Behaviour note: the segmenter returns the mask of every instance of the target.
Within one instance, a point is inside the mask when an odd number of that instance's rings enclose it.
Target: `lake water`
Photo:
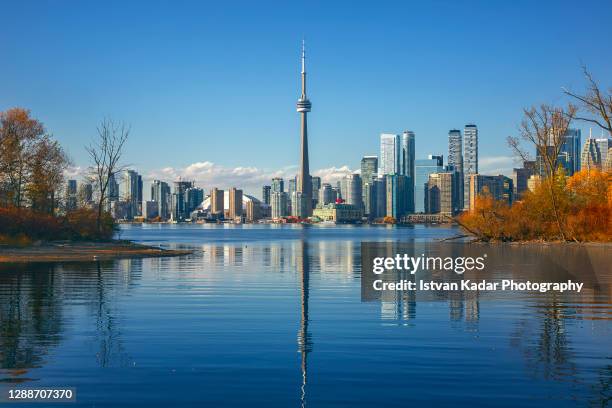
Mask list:
[[[76,389],[77,401],[64,406],[113,407],[245,407],[346,407],[399,406],[602,407],[612,403],[612,258],[606,248],[488,246],[459,243],[441,247],[434,240],[458,234],[457,230],[447,227],[340,226],[336,227],[282,226],[151,225],[122,227],[121,238],[167,247],[194,248],[190,256],[83,263],[0,265],[0,388],[70,387]],[[415,253],[488,254],[488,269],[477,274],[465,274],[464,278],[496,280],[511,278],[523,281],[585,281],[583,292],[453,292],[371,293],[361,287],[369,282],[362,267],[363,242],[386,242],[391,248],[408,243]],[[452,273],[434,278],[449,281],[461,278]]]

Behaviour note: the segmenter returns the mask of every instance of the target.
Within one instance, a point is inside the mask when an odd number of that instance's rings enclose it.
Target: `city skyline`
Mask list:
[[[505,147],[504,137],[516,134],[523,107],[544,102],[561,103],[561,87],[581,88],[583,80],[579,64],[586,63],[598,79],[612,69],[612,57],[592,45],[595,38],[609,38],[612,32],[605,17],[612,8],[608,2],[591,2],[581,7],[563,7],[563,2],[494,6],[484,3],[392,4],[376,8],[352,4],[348,15],[343,4],[311,3],[303,13],[296,13],[297,5],[276,6],[248,5],[233,7],[187,3],[183,10],[150,3],[144,10],[140,3],[83,6],[76,1],[66,8],[44,3],[22,2],[7,4],[6,13],[28,14],[35,23],[36,30],[22,30],[16,20],[8,20],[0,29],[5,41],[2,46],[8,64],[0,65],[0,74],[5,80],[0,102],[0,111],[17,105],[30,109],[66,148],[78,169],[88,164],[83,147],[95,134],[95,127],[105,116],[132,125],[124,161],[139,170],[148,184],[155,179],[194,179],[201,185],[234,185],[237,179],[244,180],[246,190],[257,195],[259,186],[274,176],[297,174],[299,142],[293,136],[300,130],[290,107],[295,103],[297,43],[305,36],[310,46],[312,90],[317,94],[317,115],[311,122],[310,173],[325,178],[358,169],[361,155],[377,154],[379,133],[413,130],[417,136],[416,159],[446,153],[448,130],[476,122],[481,132],[479,165],[482,173],[508,172],[514,165],[511,151]],[[537,36],[547,47],[534,47],[533,36]],[[454,22],[463,20],[474,22],[456,29]],[[575,124],[586,136],[589,128],[582,123]],[[567,30],[569,20],[581,29]],[[25,40],[29,47],[16,47]]]

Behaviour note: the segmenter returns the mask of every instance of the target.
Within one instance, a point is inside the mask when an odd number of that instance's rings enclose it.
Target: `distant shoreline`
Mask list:
[[[115,240],[100,242],[49,242],[23,247],[0,247],[0,263],[58,262],[95,261],[134,258],[163,257],[171,257],[192,254],[191,250],[182,250],[166,249],[134,243],[130,241]]]

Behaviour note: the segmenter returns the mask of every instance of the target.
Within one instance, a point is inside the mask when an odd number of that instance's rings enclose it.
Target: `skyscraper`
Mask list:
[[[124,177],[124,193],[125,199],[128,204],[128,209],[127,218],[132,219],[133,217],[138,215],[139,204],[138,201],[139,197],[142,197],[142,192],[139,192],[139,187],[141,187],[141,179],[136,171],[132,170],[126,170]]]
[[[427,159],[415,160],[415,213],[425,213],[425,204],[427,184],[429,180],[429,175],[433,173],[440,173],[443,169],[443,156],[429,155]]]
[[[184,220],[189,217],[188,208],[186,198],[186,191],[193,187],[193,182],[189,181],[184,181],[180,180],[174,182],[174,192],[172,195],[172,200],[171,204],[172,210],[172,216],[173,220],[178,221]]]
[[[406,202],[406,211],[410,213],[414,212],[414,198],[415,166],[415,134],[411,131],[404,131],[401,137],[400,146],[400,174],[404,175],[408,178],[406,186],[407,201]]]
[[[169,185],[165,182],[158,180],[154,180],[151,186],[151,201],[157,202],[158,214],[162,220],[166,220],[170,218],[171,193]]]
[[[319,191],[321,187],[321,177],[316,176],[312,176],[311,178],[312,184],[312,208],[316,207],[317,202],[318,204],[319,196]]]
[[[361,177],[357,174],[348,174],[343,178],[343,182],[342,189],[344,199],[346,204],[350,204],[356,206],[356,208],[361,209],[363,208],[362,186]]]
[[[372,208],[372,200],[374,196],[373,182],[377,175],[378,167],[378,156],[365,156],[361,159],[361,163],[360,170],[361,168],[362,191],[364,214],[369,215]]]
[[[212,215],[223,218],[224,212],[224,191],[217,188],[213,188],[210,195],[211,199],[210,200],[210,211]]]
[[[229,217],[232,221],[237,218],[242,216],[243,205],[243,191],[234,187],[229,190]]]
[[[271,193],[271,218],[278,219],[288,215],[288,197],[287,193],[275,191]]]
[[[601,169],[601,153],[598,145],[595,139],[591,138],[587,138],[583,147],[581,157],[581,164],[582,168],[589,170],[597,169]]]
[[[392,217],[399,221],[401,217],[405,216],[408,212],[407,207],[407,192],[406,192],[408,181],[408,177],[400,174],[385,175],[386,181],[386,216]]]
[[[271,195],[271,186],[267,185],[264,185],[262,188],[262,199],[264,204],[269,205],[270,205],[271,201],[270,193]]]
[[[469,188],[470,174],[478,174],[478,130],[476,124],[467,124],[464,129],[463,148],[463,168],[464,184],[463,188],[464,196],[463,202],[464,208],[468,208],[469,204]]]
[[[302,46],[302,55],[301,59],[302,65],[301,75],[302,85],[302,90],[301,95],[297,103],[297,110],[300,114],[301,118],[301,148],[300,167],[297,181],[296,190],[299,194],[299,199],[305,202],[299,206],[305,211],[300,211],[302,217],[308,217],[312,215],[312,185],[310,177],[309,168],[308,142],[307,131],[307,113],[311,111],[311,102],[307,99],[306,82],[305,53],[305,46],[303,41]]]
[[[272,179],[271,191],[274,192],[284,192],[284,181],[282,178],[278,177]]]
[[[383,175],[390,174],[400,174],[400,136],[395,134],[384,133],[380,135],[380,151],[379,174]]]
[[[608,152],[611,147],[612,149],[612,139],[608,138],[598,138],[597,140],[596,138],[596,143],[599,149],[600,153],[602,166],[606,161],[608,156]]]
[[[463,156],[463,147],[461,130],[456,129],[450,129],[448,136],[448,149],[449,149],[447,162],[449,171],[456,171],[461,182],[456,193],[459,198],[459,202],[458,204],[461,209],[463,208],[464,195]]]
[[[333,197],[331,184],[327,183],[323,183],[319,193],[319,203],[318,203],[320,206],[329,204],[334,202],[335,200]]]
[[[559,157],[559,163],[566,169],[566,175],[570,176],[581,169],[580,157],[581,149],[581,129],[567,129]]]
[[[430,213],[440,213],[444,215],[451,216],[455,214],[457,207],[455,190],[457,189],[458,185],[463,183],[462,178],[457,184],[456,171],[448,172],[433,173],[429,175],[429,179],[427,185],[425,205],[425,212]]]
[[[364,156],[361,160],[361,164],[360,168],[361,170],[361,178],[363,183],[368,182],[366,181],[371,180],[376,177],[377,172],[378,168],[378,156]]]
[[[77,180],[72,179],[67,181],[66,192],[66,211],[72,211],[76,210],[77,206]]]

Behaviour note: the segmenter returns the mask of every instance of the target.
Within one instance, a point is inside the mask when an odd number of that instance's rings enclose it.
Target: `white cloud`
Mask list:
[[[357,171],[352,170],[346,165],[339,167],[335,167],[335,166],[327,168],[316,170],[311,175],[321,177],[323,183],[329,183],[333,186],[335,186],[336,182],[345,176],[349,174],[355,173]]]
[[[494,175],[503,174],[510,177],[513,168],[518,166],[517,162],[515,158],[511,156],[492,156],[490,157],[483,157],[479,159],[479,171],[481,174]]]

